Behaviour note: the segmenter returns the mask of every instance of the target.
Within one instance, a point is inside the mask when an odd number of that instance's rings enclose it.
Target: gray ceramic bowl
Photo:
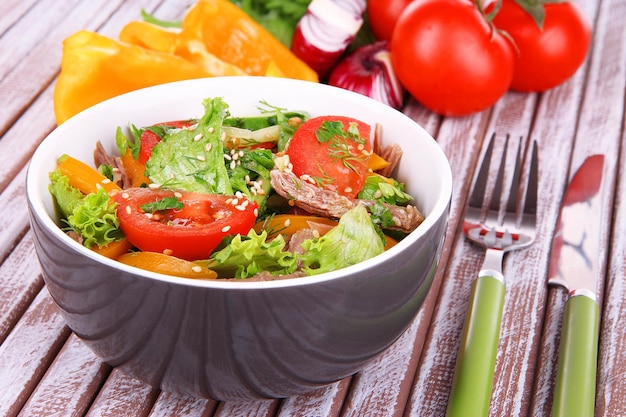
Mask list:
[[[283,79],[238,77],[193,80],[164,85],[133,92],[96,105],[62,124],[45,139],[32,158],[27,175],[27,196],[37,252],[47,286],[70,327],[100,358],[133,376],[161,388],[219,400],[283,397],[310,391],[359,371],[366,363],[393,344],[414,319],[430,287],[439,260],[448,216],[452,185],[450,166],[438,144],[419,126],[399,112],[363,96],[321,84]],[[48,173],[55,168],[56,160],[63,152],[90,163],[96,141],[101,140],[109,151],[115,150],[114,130],[131,122],[138,126],[202,115],[202,99],[223,96],[234,116],[256,113],[259,99],[289,109],[307,110],[311,115],[340,114],[383,125],[383,144],[398,142],[405,151],[397,175],[417,201],[418,206],[426,216],[424,223],[392,249],[363,263],[334,272],[311,277],[265,282],[198,281],[156,274],[117,263],[88,250],[67,237],[58,226],[48,186]]]

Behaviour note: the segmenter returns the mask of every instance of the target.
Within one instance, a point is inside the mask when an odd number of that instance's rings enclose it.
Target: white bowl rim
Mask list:
[[[78,120],[85,118],[107,106],[114,106],[129,96],[144,94],[148,91],[165,91],[188,85],[192,87],[196,85],[236,78],[237,83],[262,79],[266,82],[293,83],[294,87],[314,85],[316,89],[333,89],[333,94],[349,96],[358,96],[360,100],[368,100],[372,102],[409,120],[423,130],[418,124],[401,112],[360,94],[323,84],[284,78],[277,78],[242,76],[224,77],[203,78],[173,82],[137,90],[108,99],[82,111],[56,128],[46,137],[35,151],[29,163],[26,181],[26,191],[32,210],[47,231],[57,239],[93,261],[102,263],[114,269],[118,269],[130,274],[178,285],[235,290],[282,288],[286,287],[311,285],[353,275],[387,261],[406,249],[413,241],[417,240],[433,227],[448,210],[452,193],[452,174],[447,158],[437,142],[431,136],[434,155],[438,155],[445,167],[440,180],[442,185],[434,206],[421,225],[393,247],[378,256],[342,269],[313,276],[267,281],[258,281],[206,280],[176,277],[144,270],[121,263],[92,251],[67,236],[47,212],[37,188],[36,179],[40,177],[35,163],[46,156],[47,138]]]

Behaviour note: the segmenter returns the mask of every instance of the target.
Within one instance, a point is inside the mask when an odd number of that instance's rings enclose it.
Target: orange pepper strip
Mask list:
[[[111,259],[115,259],[121,256],[129,251],[133,246],[126,238],[125,238],[112,242],[105,246],[101,247],[95,245],[90,248],[91,250],[104,256]]]
[[[103,188],[111,195],[121,191],[121,188],[96,170],[90,166],[68,155],[64,155],[59,158],[58,168],[62,174],[68,177],[70,185],[78,189],[84,194],[88,194],[97,192],[99,188]]]
[[[144,164],[133,158],[131,150],[129,148],[121,158],[121,161],[124,167],[125,172],[130,178],[132,187],[139,187],[145,184],[149,184],[150,180],[145,176],[145,164]]]
[[[95,104],[120,94],[146,87],[169,82],[211,76],[206,70],[176,55],[152,50],[111,39],[93,32],[82,30],[65,39],[63,43],[63,53],[60,73],[54,89],[54,109],[57,123],[60,124],[77,113]]]
[[[375,153],[372,153],[368,161],[368,169],[372,170],[373,171],[378,171],[390,165],[391,164],[379,155]]]
[[[217,278],[217,273],[214,271],[198,264],[171,256],[156,252],[129,252],[115,259],[122,263],[142,269],[167,275],[188,278],[213,279]]]

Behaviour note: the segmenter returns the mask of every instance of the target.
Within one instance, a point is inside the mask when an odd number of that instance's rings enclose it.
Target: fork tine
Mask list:
[[[496,213],[499,211],[502,192],[503,181],[506,162],[506,158],[509,138],[509,135],[507,134],[504,145],[496,179],[496,181],[493,188],[490,205],[490,210]]]
[[[517,205],[520,185],[522,168],[521,167],[521,149],[522,139],[521,137],[518,146],[516,156],[514,169],[509,197],[507,202],[506,213],[515,213],[517,209]]]
[[[538,182],[538,155],[537,142],[534,140],[532,150],[531,163],[529,171],[529,176],[525,201],[524,206],[524,214],[535,215],[537,211]]]
[[[490,163],[493,150],[493,144],[495,137],[495,132],[491,137],[487,148],[484,154],[478,174],[475,180],[470,198],[469,205],[472,207],[480,209],[482,208],[489,174]]]

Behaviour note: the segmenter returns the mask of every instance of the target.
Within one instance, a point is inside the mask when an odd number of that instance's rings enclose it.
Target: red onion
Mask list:
[[[330,85],[336,86],[368,96],[392,107],[397,108],[402,107],[404,91],[391,66],[390,55],[387,41],[381,41],[373,44],[362,46],[338,63],[333,70],[328,81]]]
[[[292,52],[316,71],[321,79],[326,78],[331,69],[345,51],[363,24],[363,14],[366,8],[366,0],[313,0],[308,7],[307,11],[296,26],[291,47]]]

